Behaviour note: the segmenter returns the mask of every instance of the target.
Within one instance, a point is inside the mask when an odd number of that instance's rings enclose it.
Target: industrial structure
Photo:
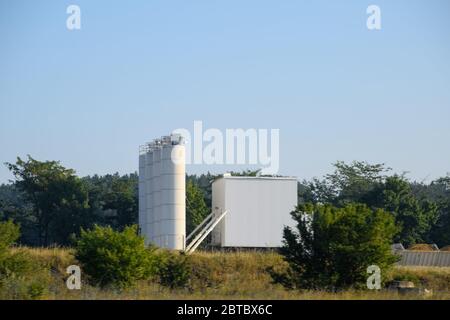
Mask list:
[[[140,148],[139,163],[139,220],[140,232],[144,236],[146,243],[169,249],[184,250],[185,246],[186,231],[185,210],[185,148],[183,138],[179,135],[172,135],[168,136],[164,136],[160,139],[156,139]]]
[[[186,237],[186,228],[185,147],[183,138],[179,135],[174,134],[154,140],[140,147],[139,162],[139,221],[140,233],[145,237],[145,243],[168,249],[184,251],[188,253],[195,251],[211,232],[211,246],[226,248],[273,248],[282,246],[284,226],[295,227],[295,223],[290,214],[297,205],[297,179],[292,177],[236,176],[225,174],[212,182],[212,212]],[[401,257],[398,264],[403,265],[430,266],[450,266],[450,253],[437,250],[424,252],[405,250],[402,245],[395,244],[392,251]]]
[[[450,267],[450,252],[446,251],[441,251],[436,246],[436,250],[432,251],[425,251],[407,250],[401,245],[396,244],[392,246],[393,251],[396,255],[400,256],[400,260],[396,263],[399,265],[406,266],[422,266],[445,267]]]
[[[212,185],[212,211],[204,221],[194,229],[190,235],[186,236],[185,151],[184,139],[179,135],[174,134],[154,140],[140,147],[139,162],[139,221],[140,233],[145,237],[145,243],[168,249],[182,250],[188,253],[193,252],[212,231],[212,245],[222,247],[249,247],[256,248],[281,247],[283,228],[294,224],[290,214],[297,204],[297,178],[283,177],[238,177],[226,174],[214,181]]]
[[[223,247],[236,247],[267,248],[278,247],[282,246],[283,230],[285,226],[294,226],[294,221],[290,214],[297,205],[297,179],[293,177],[262,177],[232,176],[226,173],[224,176],[214,181],[212,185],[212,202],[213,214],[218,217],[226,210],[228,212],[212,232],[212,245]]]

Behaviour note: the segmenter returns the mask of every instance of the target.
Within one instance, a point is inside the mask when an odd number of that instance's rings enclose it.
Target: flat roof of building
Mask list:
[[[226,179],[246,180],[293,180],[297,181],[297,177],[287,176],[279,176],[281,177],[273,176],[238,176],[226,175],[226,174],[216,178],[215,181],[216,181],[223,178]]]

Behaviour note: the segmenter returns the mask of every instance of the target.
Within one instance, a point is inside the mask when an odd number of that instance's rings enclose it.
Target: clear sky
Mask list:
[[[18,156],[29,154],[40,160],[58,160],[81,175],[137,171],[138,145],[180,127],[192,129],[194,120],[202,120],[205,128],[280,128],[280,173],[308,178],[329,172],[334,161],[365,160],[371,162],[384,162],[398,172],[409,171],[412,179],[432,179],[450,172],[450,0],[351,1],[347,0],[311,1],[240,0],[64,1],[43,1],[0,0],[0,162],[12,162]],[[370,32],[366,27],[366,9],[371,3],[381,7],[382,30]],[[81,7],[81,30],[69,31],[66,27],[66,9],[71,3]],[[13,178],[3,164],[0,168],[0,183]],[[187,167],[190,173],[206,172],[210,168],[204,165]]]

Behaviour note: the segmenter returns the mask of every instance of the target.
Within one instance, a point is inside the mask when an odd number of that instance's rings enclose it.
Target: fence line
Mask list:
[[[394,251],[401,256],[401,260],[397,263],[400,265],[407,266],[431,266],[446,267],[450,267],[450,252],[442,251],[418,251],[402,250]]]

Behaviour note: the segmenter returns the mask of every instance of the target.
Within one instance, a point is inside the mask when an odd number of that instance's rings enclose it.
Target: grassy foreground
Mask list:
[[[168,299],[450,299],[450,268],[418,267],[396,267],[388,274],[381,275],[387,280],[413,280],[416,286],[433,290],[433,295],[410,294],[400,295],[396,292],[387,290],[375,291],[346,291],[338,293],[333,293],[318,291],[309,291],[303,292],[289,291],[278,285],[272,284],[270,276],[265,272],[266,268],[274,265],[280,268],[285,266],[281,256],[273,252],[197,252],[192,255],[192,278],[191,289],[185,289],[169,290],[152,281],[141,281],[135,288],[121,291],[113,289],[102,289],[83,283],[82,290],[67,290],[65,283],[67,266],[77,263],[70,249],[54,248],[20,248],[25,250],[35,259],[49,268],[50,272],[46,280],[47,287],[40,299]],[[0,298],[7,299],[15,298],[10,294],[0,293]]]

